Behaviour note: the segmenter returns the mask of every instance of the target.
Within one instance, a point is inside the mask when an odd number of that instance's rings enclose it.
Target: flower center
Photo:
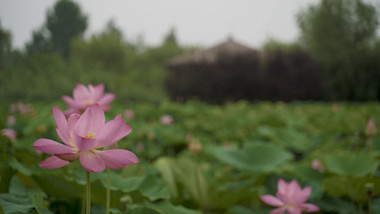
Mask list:
[[[94,134],[90,132],[86,135],[86,138],[89,138],[94,139],[95,138],[95,134]]]
[[[88,105],[92,105],[96,103],[91,99],[87,100],[86,103]]]

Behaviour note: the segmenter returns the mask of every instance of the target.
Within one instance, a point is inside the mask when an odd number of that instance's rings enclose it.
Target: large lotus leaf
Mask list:
[[[74,180],[73,179],[69,179],[62,175],[57,173],[58,174],[46,173],[39,173],[37,174],[33,174],[32,177],[34,181],[38,184],[38,186],[50,196],[59,197],[66,197],[71,198],[69,197],[81,198],[83,195],[84,185],[80,184]]]
[[[156,131],[157,135],[157,139],[165,145],[167,146],[170,145],[175,145],[186,144],[186,134],[183,129],[181,129],[173,125],[174,126],[167,126],[161,127]]]
[[[31,204],[22,204],[10,202],[5,200],[1,198],[0,199],[0,203],[3,209],[4,209],[4,213],[9,214],[28,214],[33,209],[35,209],[33,205]]]
[[[12,177],[15,172],[12,167],[4,166],[5,165],[1,166],[0,167],[0,193],[7,192],[8,192],[9,187],[11,182]]]
[[[125,168],[123,171],[123,176],[117,173],[111,172],[110,177],[111,181],[110,184],[111,190],[115,191],[114,195],[122,196],[120,194],[116,194],[116,192],[121,191],[125,193],[139,192],[150,200],[154,201],[160,199],[166,199],[170,197],[170,193],[169,188],[165,185],[160,177],[154,172],[157,172],[149,167],[147,167],[151,170],[141,169],[143,167],[132,166],[131,171],[137,172],[141,171],[145,171],[144,175],[137,177],[133,177],[127,172],[129,167]],[[92,181],[94,186],[98,180],[101,183],[97,189],[99,192],[99,197],[105,196],[105,188],[107,185],[106,172],[101,173],[92,173]],[[77,172],[78,175],[81,175],[79,180],[84,181],[83,173]],[[115,200],[119,201],[117,197]],[[125,178],[124,176],[129,176]],[[144,166],[143,164],[140,165]]]
[[[372,213],[380,213],[380,198],[375,199],[372,203],[372,207],[373,205],[372,209]]]
[[[110,169],[110,186],[111,190],[119,190],[127,193],[138,190],[139,186],[145,178],[146,174],[142,166],[139,166],[143,164],[133,165],[124,168],[121,174],[117,173]],[[77,163],[77,165],[70,169],[69,170],[70,177],[66,175],[66,179],[70,180],[74,180],[79,183],[83,185],[86,183],[86,175],[85,171],[81,165]],[[99,180],[104,187],[108,186],[107,185],[107,170],[99,173],[91,173],[91,178],[92,182]]]
[[[160,213],[167,214],[171,213],[180,214],[201,214],[201,212],[197,210],[194,210],[186,208],[182,206],[177,206],[172,204],[168,201],[164,200],[166,201],[161,201],[157,203],[145,203],[144,205],[147,207],[151,208],[160,212]]]
[[[331,154],[327,159],[326,165],[329,171],[333,172],[339,175],[345,175],[359,177],[365,176],[371,172],[371,170],[377,162],[373,161],[371,161],[371,157],[367,154],[362,153],[356,154],[358,153],[350,153],[346,152],[348,153],[336,154]]]
[[[248,172],[255,173],[269,172],[272,171],[281,165],[292,159],[292,154],[276,146],[267,144],[269,145],[251,145],[247,146],[243,149],[227,149],[220,147],[210,147],[206,150],[213,155],[220,161],[231,165],[237,168]]]
[[[203,174],[206,170],[208,166],[207,164],[201,163],[195,160],[188,157],[182,157],[175,159],[170,157],[170,163],[175,176],[178,183],[180,183],[184,188],[188,190],[192,197],[200,204],[209,204],[213,202],[213,197],[210,197],[210,185]]]
[[[305,150],[311,146],[311,142],[309,138],[306,133],[298,131],[292,128],[280,127],[276,127],[262,126],[258,129],[258,133],[262,135],[264,137],[268,138],[279,146],[282,147],[289,148],[297,150]]]
[[[257,207],[253,209],[252,208],[250,209],[244,207],[240,205],[234,205],[236,206],[229,207],[229,208],[226,214],[266,214],[270,213],[273,208],[268,207],[270,206],[262,207]]]
[[[151,208],[144,206],[137,206],[137,207],[127,210],[129,211],[124,212],[124,214],[163,214],[163,213],[152,208]]]
[[[233,206],[228,209],[228,214],[254,214],[254,212],[244,207],[240,206],[236,205],[238,206]]]
[[[355,214],[360,213],[358,210],[357,206],[355,204],[345,200],[339,197],[324,197],[323,199],[319,200],[313,201],[313,203],[318,205],[322,211],[326,212],[330,212],[342,214]]]
[[[167,184],[171,191],[173,198],[177,198],[179,195],[176,179],[171,163],[172,159],[167,157],[160,157],[159,159],[154,162],[154,165],[161,174],[165,183]]]
[[[57,174],[40,172],[41,173],[35,173],[32,177],[39,187],[46,192],[48,196],[58,198],[65,198],[71,200],[79,200],[83,197],[84,191],[84,186],[85,182],[82,177],[68,176],[69,175],[62,176],[62,174],[56,173]],[[141,179],[135,178],[131,178],[123,179],[116,175],[111,175],[111,206],[116,207],[121,206],[120,198],[126,193],[130,193],[138,189]],[[91,180],[92,202],[97,203],[104,204],[106,195],[106,182],[104,173],[91,173]]]
[[[16,159],[12,157],[11,159],[10,157],[9,164],[13,169],[18,171],[26,175],[30,176],[31,174],[30,170],[28,169],[23,165]]]
[[[5,214],[4,208],[3,207],[1,203],[0,204],[0,214]]]
[[[166,157],[162,157],[154,163],[155,165],[161,173],[166,183],[170,186],[172,191],[177,191],[178,196],[180,192],[179,187],[181,186],[187,190],[200,205],[207,207],[227,208],[232,205],[248,198],[252,197],[252,192],[250,187],[252,186],[253,180],[246,179],[239,182],[231,181],[227,178],[231,178],[231,170],[225,171],[218,169],[211,169],[207,163],[199,162],[186,156],[176,158]],[[177,184],[181,184],[178,187]]]
[[[329,194],[333,196],[346,196],[350,198],[354,201],[363,203],[367,201],[368,197],[366,194],[366,184],[371,183],[375,186],[373,190],[375,195],[380,193],[380,180],[375,178],[368,177],[364,177],[358,178],[352,177],[334,176],[325,179],[323,183],[324,191]]]
[[[22,182],[17,176],[13,176],[12,180],[11,181],[9,192],[10,194],[18,196],[27,196],[27,190],[25,186]]]
[[[212,205],[219,208],[226,209],[232,206],[232,205],[241,203],[243,201],[247,200],[251,200],[253,194],[252,187],[251,189],[252,185],[253,184],[249,185],[250,182],[245,181],[241,181],[237,183],[237,182],[229,184],[222,184],[219,182],[215,182],[211,193],[210,196],[211,197],[215,199],[211,205]],[[215,186],[219,187],[215,191]]]
[[[9,214],[18,213],[34,213],[51,214],[52,212],[48,210],[44,207],[44,202],[43,197],[46,195],[41,190],[37,189],[27,189],[20,179],[16,176],[13,176],[10,186],[9,193],[0,194],[0,203],[4,212]],[[34,212],[31,211],[34,210]]]
[[[160,199],[169,199],[170,197],[170,191],[169,187],[165,185],[160,177],[149,174],[140,185],[139,189],[142,194],[143,195],[149,198],[149,200],[154,201]]]

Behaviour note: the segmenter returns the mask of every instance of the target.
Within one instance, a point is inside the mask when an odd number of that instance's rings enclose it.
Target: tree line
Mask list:
[[[12,48],[12,34],[0,25],[0,99],[12,101],[21,99],[32,100],[51,100],[62,94],[67,93],[79,82],[96,84],[102,82],[106,84],[107,90],[117,93],[121,99],[130,100],[158,101],[168,98],[166,83],[169,74],[165,65],[168,59],[197,49],[200,47],[178,44],[174,29],[169,30],[159,46],[147,46],[142,37],[127,40],[115,22],[111,20],[102,31],[87,38],[83,37],[88,25],[88,16],[84,14],[78,4],[70,0],[59,0],[46,14],[45,23],[33,32],[30,41],[20,50]],[[303,100],[338,100],[359,101],[380,100],[380,41],[377,32],[379,24],[378,12],[375,6],[360,0],[323,0],[300,11],[296,17],[301,32],[300,39],[291,43],[282,43],[271,39],[259,50],[266,55],[259,64],[263,76],[273,79],[271,91],[262,91],[256,96],[260,100],[293,100],[299,96]],[[305,85],[308,79],[319,79],[319,85]],[[295,73],[300,75],[295,79],[289,78]],[[215,79],[208,79],[205,83],[210,83]],[[295,85],[303,87],[301,92]],[[240,98],[241,94],[230,96]],[[34,90],[24,90],[31,87]],[[215,90],[209,85],[210,90]],[[311,72],[305,72],[308,68]]]

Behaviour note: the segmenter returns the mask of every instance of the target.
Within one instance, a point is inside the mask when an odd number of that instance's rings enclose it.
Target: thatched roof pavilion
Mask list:
[[[231,37],[226,41],[213,47],[176,57],[168,61],[168,67],[170,70],[166,84],[170,96],[174,99],[182,100],[195,97],[208,102],[217,103],[221,103],[227,100],[252,99],[251,91],[255,90],[256,85],[256,81],[259,77],[260,57],[258,51],[235,41]]]
[[[232,39],[230,36],[226,41],[210,48],[196,51],[195,52],[176,57],[168,61],[168,67],[183,66],[193,64],[214,64],[226,59],[231,58],[243,57],[249,55],[257,55],[258,51],[247,46],[237,42]]]

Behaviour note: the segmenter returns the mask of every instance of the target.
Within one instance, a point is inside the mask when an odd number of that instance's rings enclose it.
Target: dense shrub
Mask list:
[[[249,55],[233,57],[227,56],[221,56],[217,62],[212,64],[205,62],[181,65],[169,68],[173,70],[169,74],[167,81],[167,86],[168,92],[173,99],[186,99],[195,97],[214,103],[220,103],[226,100],[253,99],[257,97],[257,90],[260,78],[259,67],[260,67],[260,63],[258,54],[249,54]]]
[[[264,51],[263,70],[264,75],[262,81],[261,98],[265,100],[281,100],[285,101],[298,100],[319,100],[323,98],[323,76],[321,68],[311,56],[304,50],[298,48],[287,51],[283,49],[278,48],[273,50]]]
[[[178,64],[168,67],[172,70],[167,80],[167,86],[168,92],[173,99],[187,99],[196,97],[202,100],[214,103],[219,103],[244,99],[253,101],[258,100],[281,100],[285,101],[298,100],[319,100],[323,98],[323,90],[322,71],[320,67],[308,53],[300,48],[294,48],[289,50],[280,47],[263,50],[261,56],[259,53],[234,56],[221,56],[217,62],[211,63],[204,61],[200,63],[190,63]]]

